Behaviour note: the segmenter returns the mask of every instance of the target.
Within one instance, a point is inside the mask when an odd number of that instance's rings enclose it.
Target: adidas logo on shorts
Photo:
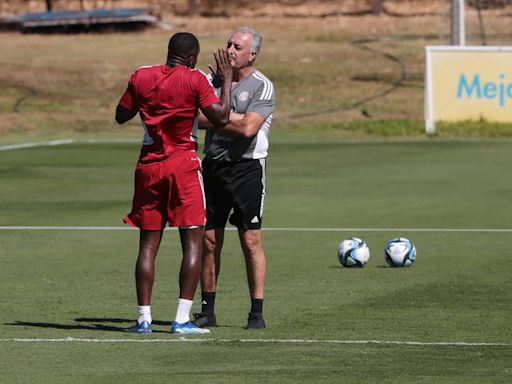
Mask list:
[[[259,221],[259,220],[257,216],[253,216],[255,217],[251,220],[251,223],[258,223]]]

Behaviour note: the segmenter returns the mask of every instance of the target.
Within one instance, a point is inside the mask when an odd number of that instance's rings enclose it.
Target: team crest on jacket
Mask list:
[[[238,97],[241,102],[242,100],[242,102],[247,100],[249,96],[249,93],[246,91],[242,92],[241,92]]]

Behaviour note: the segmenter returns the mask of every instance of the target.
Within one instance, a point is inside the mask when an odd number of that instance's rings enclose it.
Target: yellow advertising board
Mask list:
[[[512,122],[512,47],[452,46],[426,46],[425,106],[426,132],[431,133],[435,132],[435,121],[443,121],[484,120],[494,122]]]

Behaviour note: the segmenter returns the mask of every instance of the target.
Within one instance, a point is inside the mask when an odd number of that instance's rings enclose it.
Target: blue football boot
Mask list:
[[[182,334],[201,334],[210,333],[210,330],[204,328],[200,328],[193,324],[189,321],[185,323],[181,324],[176,322],[177,321],[173,321],[172,324],[171,329],[171,333]]]
[[[152,328],[151,323],[147,321],[144,321],[140,323],[137,323],[132,327],[128,329],[128,332],[137,333],[143,333],[145,334],[150,333],[152,332]]]

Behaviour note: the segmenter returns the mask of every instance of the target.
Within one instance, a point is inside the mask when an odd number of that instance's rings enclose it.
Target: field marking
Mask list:
[[[28,230],[32,231],[41,230],[46,230],[53,231],[57,230],[70,231],[118,231],[135,230],[139,229],[134,227],[128,226],[68,226],[0,226],[0,231],[5,230]],[[174,228],[166,228],[166,230],[171,230]]]
[[[343,228],[336,228],[294,227],[271,227],[262,229],[263,231],[274,232],[339,232],[390,232],[401,233],[405,232],[428,233],[512,233],[512,228],[353,228],[349,227]],[[57,230],[68,231],[116,231],[139,230],[130,226],[0,226],[0,231],[16,230],[45,231],[43,230],[53,231]],[[236,231],[237,229],[233,227],[226,227],[226,231]],[[172,231],[177,230],[176,228],[165,228],[166,231]]]
[[[495,142],[511,142],[512,138],[435,138],[437,139],[417,137],[419,138],[399,138],[367,139],[344,139],[341,141],[336,141],[333,143],[355,145],[374,144],[430,143],[434,142],[439,143],[444,143],[459,142],[466,143]],[[4,145],[0,145],[0,152],[5,151],[29,148],[46,147],[74,144],[133,144],[142,143],[142,140],[133,138],[129,139],[124,139],[67,139],[53,140],[41,142],[33,142]],[[272,142],[275,144],[302,144],[306,143],[311,144],[332,144],[333,141],[314,141],[281,140],[277,139]]]
[[[65,139],[61,140],[55,140],[43,142],[34,142],[6,145],[0,146],[0,151],[16,150],[19,149],[30,148],[50,146],[54,146],[71,144],[75,142],[75,140],[71,139]]]
[[[205,338],[190,338],[182,337],[171,339],[148,339],[144,338],[130,339],[109,339],[79,338],[68,337],[64,338],[22,338],[0,339],[0,342],[33,343],[130,343],[211,343],[251,343],[256,344],[260,343],[269,344],[334,344],[357,345],[396,345],[419,346],[441,346],[458,347],[503,346],[507,347],[512,346],[512,344],[508,343],[478,342],[426,342],[416,341],[356,340],[332,340],[310,339],[227,339]]]
[[[100,139],[87,139],[83,140],[67,139],[62,139],[60,140],[55,140],[40,142],[33,142],[5,145],[0,146],[0,151],[4,151],[21,149],[43,147],[50,147],[63,145],[76,144],[134,144],[143,142],[141,139],[110,139],[106,140]]]

